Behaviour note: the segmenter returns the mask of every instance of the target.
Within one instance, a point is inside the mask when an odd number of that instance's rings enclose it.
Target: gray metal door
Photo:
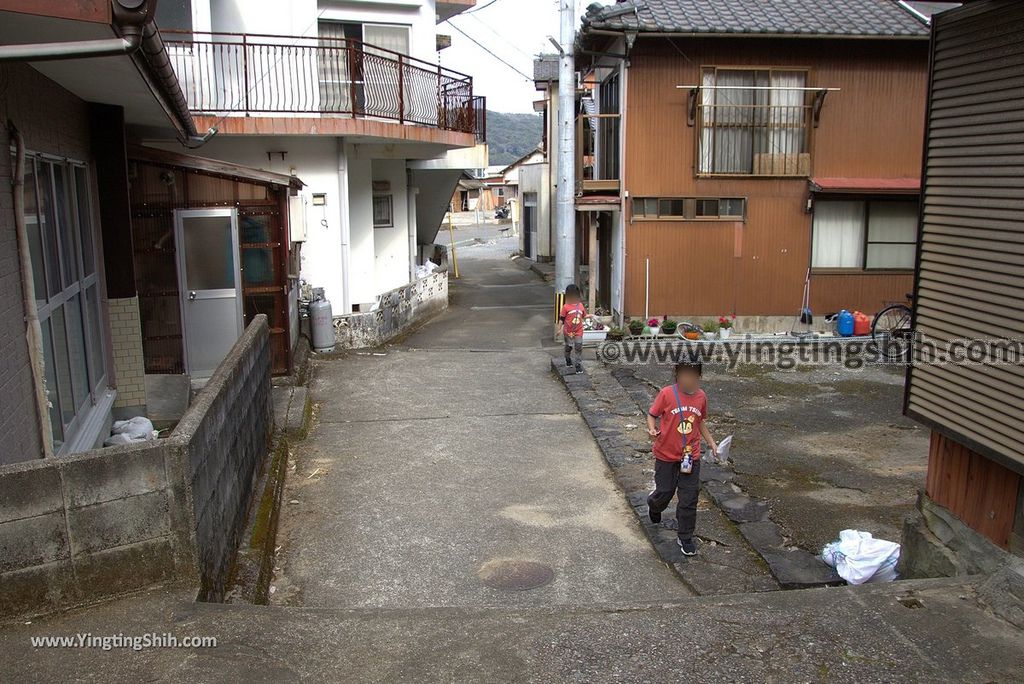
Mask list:
[[[237,211],[233,209],[198,209],[175,211],[176,242],[181,300],[184,351],[186,372],[193,377],[209,377],[224,358],[241,335],[243,326],[237,219]]]

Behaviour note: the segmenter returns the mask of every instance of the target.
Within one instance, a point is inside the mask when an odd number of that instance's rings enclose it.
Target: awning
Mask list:
[[[920,178],[858,178],[824,177],[810,179],[811,192],[851,194],[919,194],[921,187]]]

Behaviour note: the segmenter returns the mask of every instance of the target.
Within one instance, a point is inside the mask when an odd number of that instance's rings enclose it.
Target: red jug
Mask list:
[[[871,318],[865,314],[859,311],[854,311],[854,336],[866,336],[871,334]]]

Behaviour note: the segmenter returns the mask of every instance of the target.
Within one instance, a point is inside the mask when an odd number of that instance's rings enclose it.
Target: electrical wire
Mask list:
[[[520,75],[526,80],[531,82],[533,81],[533,77],[527,74],[496,54],[487,47],[454,24],[449,23],[451,27],[460,33],[486,52],[492,57],[500,62]]]

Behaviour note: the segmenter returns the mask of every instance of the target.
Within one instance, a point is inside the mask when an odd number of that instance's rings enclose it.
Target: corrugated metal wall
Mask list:
[[[986,2],[973,5],[936,17],[921,245],[915,323],[918,332],[940,342],[940,347],[952,339],[1024,338],[1024,151],[1024,31],[1024,5],[1012,2]],[[907,395],[907,412],[987,456],[1024,472],[1024,367],[987,363],[975,365],[919,365],[912,370]]]
[[[819,40],[771,40],[645,39],[638,42],[629,70],[625,186],[631,197],[671,196],[747,197],[749,216],[738,232],[732,222],[631,222],[627,213],[626,242],[625,313],[635,315],[643,313],[646,258],[651,258],[651,314],[685,314],[792,315],[799,308],[810,246],[811,215],[805,212],[808,179],[746,178],[698,178],[694,175],[696,128],[687,125],[687,92],[675,86],[699,83],[701,65],[809,68],[809,85],[843,89],[828,96],[818,128],[811,133],[812,175],[827,177],[907,178],[920,176],[928,50],[924,41],[831,41],[826,51]],[[857,273],[813,276],[812,303],[820,313],[849,307],[875,312],[885,301],[902,300],[912,283],[910,273],[894,274]]]

